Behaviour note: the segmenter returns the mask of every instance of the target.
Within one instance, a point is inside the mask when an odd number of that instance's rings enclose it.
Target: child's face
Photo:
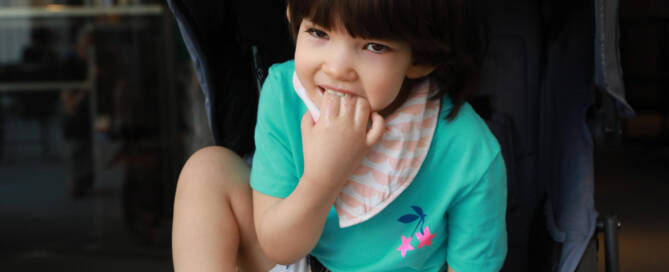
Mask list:
[[[390,105],[397,97],[405,77],[412,78],[422,77],[433,70],[430,68],[411,64],[411,49],[407,43],[394,41],[367,40],[350,36],[344,29],[326,30],[304,18],[301,24],[296,43],[295,62],[296,73],[310,98],[316,105],[321,105],[321,100],[326,89],[364,98],[368,101],[373,111],[378,112]]]

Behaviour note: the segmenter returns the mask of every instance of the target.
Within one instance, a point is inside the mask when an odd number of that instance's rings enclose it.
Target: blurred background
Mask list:
[[[192,66],[169,8],[161,0],[68,0],[58,1],[36,0],[0,0],[0,265],[1,271],[172,271],[170,243],[172,202],[177,176],[185,159],[197,148],[210,144],[201,94]]]
[[[617,214],[623,223],[619,235],[621,271],[667,271],[669,267],[669,199],[665,196],[669,191],[669,1],[661,0],[620,0],[620,9],[621,55],[627,99],[636,112],[636,117],[623,121],[623,135],[619,145],[597,150],[595,161],[595,196],[596,206],[600,213]]]
[[[201,93],[190,61],[169,8],[160,0],[0,0],[0,271],[172,271],[170,243],[172,204],[177,176],[187,157],[196,150],[211,143]],[[600,147],[596,153],[596,206],[601,213],[618,215],[623,224],[619,234],[621,271],[666,271],[669,266],[669,197],[669,69],[669,0],[620,0],[621,52],[628,100],[637,112],[636,118],[624,120],[622,136],[616,145]]]

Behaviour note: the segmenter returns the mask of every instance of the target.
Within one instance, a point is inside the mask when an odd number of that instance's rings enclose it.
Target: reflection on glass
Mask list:
[[[179,110],[176,97],[193,79],[186,60],[175,63],[173,23],[161,1],[113,1],[91,0],[67,1],[14,1],[0,0],[0,170],[0,181],[12,173],[32,168],[36,172],[54,171],[39,180],[26,180],[17,184],[27,184],[19,194],[42,196],[58,200],[50,207],[38,206],[34,211],[57,214],[47,208],[68,210],[70,206],[79,207],[63,213],[73,223],[51,231],[67,233],[82,227],[74,236],[67,239],[68,247],[83,240],[81,248],[100,250],[114,248],[119,230],[134,244],[158,245],[168,261],[168,251],[172,193],[182,157],[181,152]],[[58,182],[64,197],[59,199],[60,191],[28,184],[52,184]],[[13,246],[30,247],[27,243],[18,240],[6,250],[18,252]],[[56,244],[58,234],[42,239],[42,243]],[[36,159],[27,155],[38,149]],[[18,201],[10,203],[17,208],[24,203]],[[25,136],[38,131],[37,137]],[[37,124],[35,132],[28,124]],[[49,214],[33,215],[46,218]],[[82,207],[75,203],[88,203]],[[0,208],[0,213],[10,212]]]

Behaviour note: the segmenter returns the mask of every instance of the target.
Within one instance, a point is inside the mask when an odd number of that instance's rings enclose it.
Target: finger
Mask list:
[[[355,116],[355,121],[356,125],[363,125],[366,129],[368,125],[371,111],[371,108],[367,100],[363,98],[360,97],[356,99],[356,103]]]
[[[325,92],[322,103],[321,108],[324,109],[324,115],[327,117],[336,117],[339,115],[340,105],[340,97],[336,95],[331,93]]]
[[[381,138],[385,130],[385,121],[383,117],[378,113],[377,112],[373,112],[371,116],[372,121],[372,125],[370,130],[368,131],[366,139],[367,146],[371,147],[378,143],[378,142]]]
[[[309,134],[315,123],[313,119],[310,114],[309,110],[307,110],[303,116],[301,122],[301,127],[302,135]]]
[[[340,98],[340,116],[345,116],[351,119],[355,119],[356,103],[357,98],[350,95],[346,95]]]

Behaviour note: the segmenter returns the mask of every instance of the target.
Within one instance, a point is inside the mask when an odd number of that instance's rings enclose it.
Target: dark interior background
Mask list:
[[[595,197],[597,209],[601,212],[619,215],[622,222],[619,239],[620,247],[621,271],[665,271],[669,265],[667,254],[669,239],[669,200],[663,196],[669,189],[669,2],[660,0],[621,0],[620,11],[621,38],[620,45],[627,99],[638,114],[633,118],[623,122],[623,138],[620,146],[608,149],[598,150],[596,158],[596,174]]]

